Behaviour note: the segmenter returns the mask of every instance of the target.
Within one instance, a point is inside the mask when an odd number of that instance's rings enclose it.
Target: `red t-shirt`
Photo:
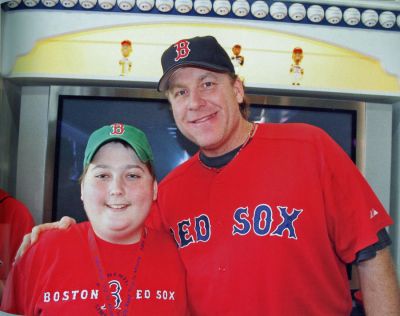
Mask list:
[[[357,252],[377,241],[377,231],[393,223],[361,174],[341,148],[325,133],[317,128],[302,124],[260,124],[252,139],[229,164],[219,170],[207,168],[200,163],[198,154],[177,168],[164,179],[159,188],[158,202],[162,221],[166,229],[173,231],[187,274],[188,295],[195,315],[289,315],[326,316],[349,315],[351,310],[351,299],[345,264],[353,261]]]
[[[71,227],[66,231],[58,230],[45,232],[38,243],[32,246],[14,267],[7,282],[1,308],[7,312],[28,315],[111,315],[110,308],[113,315],[187,315],[185,272],[173,241],[169,235],[149,229],[143,245],[143,251],[140,250],[141,242],[133,245],[114,245],[94,236],[90,223],[86,222]],[[93,251],[93,246],[90,240],[90,233],[98,250],[98,257]],[[98,269],[99,261],[105,272],[101,274]],[[130,303],[126,309],[125,304],[129,299]],[[106,282],[101,282],[103,274]],[[104,291],[103,284],[109,289]],[[105,298],[109,295],[109,301]]]
[[[34,220],[27,207],[21,202],[12,197],[6,192],[0,189],[0,215],[0,242],[0,279],[5,280],[10,270],[17,251],[25,234],[30,233],[34,225]]]

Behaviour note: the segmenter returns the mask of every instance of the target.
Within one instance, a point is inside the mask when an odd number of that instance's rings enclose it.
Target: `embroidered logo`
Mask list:
[[[378,215],[379,214],[378,211],[376,211],[373,207],[370,211],[370,219],[371,219]]]
[[[112,129],[110,133],[110,135],[123,135],[125,131],[124,126],[122,123],[115,123],[111,125]]]
[[[189,56],[190,51],[191,51],[189,47],[190,42],[186,40],[179,40],[174,46],[176,49],[177,56],[176,57],[174,60],[176,62]]]

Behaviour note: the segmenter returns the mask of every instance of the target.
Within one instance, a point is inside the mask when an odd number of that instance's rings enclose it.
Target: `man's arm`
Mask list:
[[[370,259],[361,262],[357,264],[357,269],[360,281],[361,289],[365,311],[368,316],[392,316],[396,316],[400,315],[400,292],[397,278],[393,262],[388,247],[385,248],[376,252],[376,256]]]
[[[75,219],[67,216],[63,216],[59,221],[55,222],[41,224],[34,227],[33,228],[31,233],[25,235],[16,255],[15,260],[18,260],[25,252],[28,247],[33,244],[38,240],[40,233],[47,230],[56,229],[66,229],[72,225],[76,223]]]

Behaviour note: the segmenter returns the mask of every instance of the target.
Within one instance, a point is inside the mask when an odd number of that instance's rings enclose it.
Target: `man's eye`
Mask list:
[[[174,95],[176,96],[174,97],[184,96],[186,94],[186,90],[182,90],[184,89],[180,90],[177,90]]]
[[[203,83],[203,87],[208,88],[209,88],[215,85],[215,83],[210,81],[205,82]]]
[[[140,178],[140,176],[136,174],[128,174],[128,176],[126,176],[130,179],[133,179]]]

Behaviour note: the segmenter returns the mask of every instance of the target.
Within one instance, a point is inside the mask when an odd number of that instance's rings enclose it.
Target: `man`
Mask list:
[[[357,262],[363,297],[368,315],[398,315],[400,311],[398,284],[387,246],[389,242],[384,228],[392,222],[364,179],[346,155],[325,133],[314,127],[298,124],[277,125],[273,124],[257,125],[247,121],[244,90],[225,51],[212,36],[182,40],[169,47],[162,56],[163,75],[157,88],[165,92],[171,105],[175,121],[181,132],[200,147],[200,152],[170,173],[161,183],[158,200],[163,226],[172,230],[188,273],[188,293],[196,315],[349,315],[351,310],[350,292],[346,272],[346,264]]]
[[[347,264],[357,262],[363,297],[368,315],[398,315],[400,308],[397,280],[387,246],[390,242],[384,228],[393,222],[347,155],[323,132],[317,128],[301,124],[253,124],[246,119],[247,108],[243,85],[234,72],[234,68],[227,53],[213,37],[207,36],[182,40],[170,46],[162,56],[163,75],[159,82],[158,89],[165,92],[171,104],[176,124],[182,133],[200,147],[200,151],[168,175],[160,184],[158,199],[160,215],[154,214],[153,225],[159,224],[172,232],[179,247],[180,254],[187,271],[188,295],[193,315],[350,315],[351,301],[346,269]]]

